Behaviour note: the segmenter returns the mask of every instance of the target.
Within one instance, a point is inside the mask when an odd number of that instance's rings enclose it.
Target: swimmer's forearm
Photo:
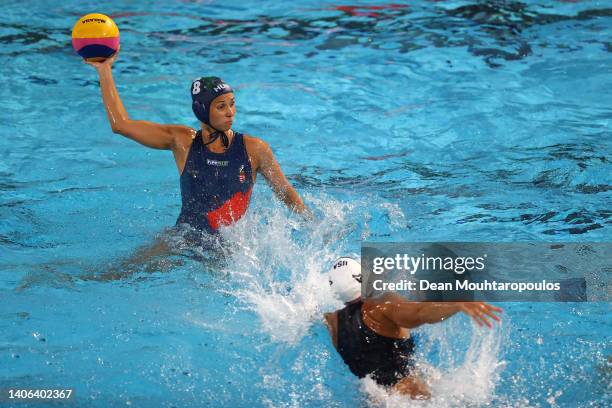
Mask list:
[[[295,212],[303,216],[307,217],[311,215],[309,210],[304,203],[301,197],[293,187],[289,187],[286,191],[279,195],[281,199],[286,205],[290,209]]]
[[[262,174],[270,185],[278,199],[284,202],[287,207],[291,210],[308,218],[311,214],[298,193],[288,181],[275,158],[268,144],[258,139],[256,146],[256,153],[258,157],[259,167],[258,171]]]
[[[420,312],[420,319],[425,323],[431,324],[440,322],[452,316],[460,311],[458,303],[450,302],[422,302],[423,307]]]
[[[387,317],[400,327],[409,328],[415,328],[425,324],[431,324],[440,322],[455,314],[460,310],[457,304],[450,302],[402,302],[402,303],[391,305],[386,310]]]
[[[111,67],[107,66],[98,70],[102,96],[109,122],[114,133],[115,132],[119,132],[122,126],[129,118],[126,110],[120,98],[113,79]]]
[[[450,317],[459,312],[463,312],[470,317],[480,326],[484,326],[493,327],[492,323],[496,321],[501,322],[499,314],[503,312],[501,308],[482,302],[406,302],[390,308],[388,317],[400,327],[413,328],[427,323],[431,324],[440,322]]]
[[[299,214],[301,214],[305,212],[306,211],[306,207],[298,193],[294,190],[296,189],[291,188],[291,190],[287,196],[289,199],[287,203],[287,204],[291,209]]]

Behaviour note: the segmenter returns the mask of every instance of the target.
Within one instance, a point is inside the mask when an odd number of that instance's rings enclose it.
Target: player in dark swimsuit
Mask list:
[[[192,108],[200,123],[200,129],[194,129],[188,126],[159,124],[130,118],[119,96],[112,75],[112,66],[119,52],[103,62],[85,62],[97,69],[103,99],[112,131],[152,148],[172,151],[180,177],[182,207],[176,225],[187,225],[192,228],[187,236],[197,244],[206,244],[216,233],[221,225],[229,225],[240,219],[248,209],[252,189],[258,173],[264,177],[277,197],[292,210],[309,219],[311,214],[296,191],[287,180],[267,143],[260,139],[233,131],[232,125],[236,111],[234,94],[231,88],[220,79],[215,77],[199,78],[191,83]],[[162,258],[172,252],[172,245],[164,234],[156,239],[154,244],[143,247],[130,257],[104,273],[101,279],[117,279],[138,271],[144,266],[146,270],[158,270],[160,265],[166,265]]]
[[[431,397],[428,388],[412,371],[412,358],[415,346],[409,330],[427,323],[438,323],[460,311],[466,313],[480,325],[492,326],[489,318],[499,322],[499,317],[494,313],[500,313],[502,309],[483,302],[411,302],[393,292],[388,292],[377,298],[361,299],[361,266],[355,259],[343,257],[337,260],[329,274],[330,283],[337,296],[345,303],[345,307],[332,313],[326,313],[325,318],[335,347],[353,374],[361,378],[369,375],[380,385],[391,387],[396,391],[416,399],[423,399]]]
[[[98,71],[103,99],[112,131],[120,134],[151,148],[171,150],[181,178],[182,209],[177,223],[185,223],[197,229],[213,233],[222,225],[228,225],[242,217],[248,207],[252,187],[258,172],[268,181],[276,195],[290,208],[298,213],[306,213],[307,209],[299,195],[287,180],[267,143],[257,138],[234,132],[231,128],[236,111],[234,94],[231,88],[217,77],[200,78],[191,83],[192,108],[201,125],[199,130],[183,125],[166,125],[131,119],[126,112],[115,86],[111,68],[119,52],[102,63],[88,62]]]

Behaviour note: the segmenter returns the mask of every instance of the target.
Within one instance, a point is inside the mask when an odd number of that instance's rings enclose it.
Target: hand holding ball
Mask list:
[[[79,19],[73,28],[72,33],[72,44],[76,52],[88,62],[101,62],[115,54],[119,47],[119,29],[112,19],[103,14],[95,13],[84,15]]]

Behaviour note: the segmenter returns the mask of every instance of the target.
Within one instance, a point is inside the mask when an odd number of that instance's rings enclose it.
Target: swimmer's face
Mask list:
[[[234,93],[226,93],[228,94],[221,95],[217,97],[211,102],[210,106],[209,119],[212,126],[221,131],[226,131],[230,129],[236,112]]]

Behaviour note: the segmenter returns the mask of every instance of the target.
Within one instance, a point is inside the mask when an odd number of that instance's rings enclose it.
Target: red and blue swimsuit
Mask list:
[[[234,137],[229,147],[222,153],[211,152],[203,142],[201,131],[198,131],[190,148],[184,170],[180,177],[180,182],[182,201],[182,209],[176,224],[186,223],[194,228],[209,232],[216,232],[221,225],[229,225],[241,218],[245,213],[248,207],[253,185],[252,170],[242,134],[234,131]]]

